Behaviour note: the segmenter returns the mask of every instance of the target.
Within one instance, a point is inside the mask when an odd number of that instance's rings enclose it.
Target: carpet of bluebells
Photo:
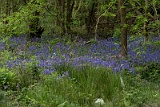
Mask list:
[[[34,39],[33,42],[28,42],[26,39],[26,35],[21,35],[23,36],[15,37],[11,37],[8,42],[8,44],[7,44],[2,41],[0,43],[0,50],[3,51],[7,49],[15,52],[16,57],[16,59],[14,55],[13,58],[8,59],[5,63],[1,63],[0,67],[5,66],[7,66],[11,68],[16,67],[23,64],[24,67],[26,63],[27,63],[35,61],[39,63],[36,65],[43,68],[43,73],[45,74],[49,74],[55,71],[55,65],[68,64],[70,64],[77,67],[86,65],[99,67],[100,66],[106,67],[111,69],[116,72],[119,72],[123,70],[126,70],[130,72],[134,72],[136,66],[142,65],[149,62],[156,62],[160,63],[160,46],[151,44],[153,43],[157,41],[160,41],[160,37],[155,37],[149,40],[153,42],[150,44],[143,45],[143,38],[141,37],[136,38],[132,39],[128,36],[128,57],[125,59],[121,59],[119,58],[120,50],[119,40],[114,38],[110,38],[103,40],[99,40],[95,42],[86,45],[84,41],[80,41],[76,44],[63,42],[51,37],[42,37],[41,39],[37,38]]]

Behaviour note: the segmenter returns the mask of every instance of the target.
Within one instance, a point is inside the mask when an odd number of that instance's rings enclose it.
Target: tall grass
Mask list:
[[[19,73],[19,71],[14,71],[18,73],[18,78],[22,79],[23,77],[26,81],[25,84],[22,80],[20,90],[14,91],[9,90],[1,94],[2,98],[0,98],[1,106],[2,107],[59,107],[147,107],[150,105],[157,105],[154,107],[159,107],[160,98],[159,91],[160,85],[156,83],[152,83],[145,80],[141,78],[139,74],[132,74],[128,72],[122,72],[121,75],[112,71],[113,70],[101,67],[84,66],[78,67],[74,67],[70,65],[62,65],[58,66],[55,66],[55,71],[50,74],[39,74],[39,79],[33,78],[32,71],[28,67],[29,73]],[[97,104],[94,103],[100,101],[104,102],[101,106],[101,103]],[[25,68],[24,72],[28,72],[26,68]],[[27,78],[32,80],[32,83],[29,79],[27,83]]]
[[[57,72],[55,72],[50,75],[45,75],[39,83],[31,86],[29,90],[27,92],[27,97],[30,98],[32,106],[34,106],[38,104],[42,106],[43,107],[58,107],[58,105],[63,105],[61,104],[66,103],[67,107],[72,107],[70,106],[79,107],[77,106],[84,107],[84,106],[93,107],[94,105],[94,101],[98,98],[102,98],[105,102],[112,101],[114,102],[115,99],[117,99],[117,95],[115,95],[120,93],[118,92],[122,89],[120,83],[119,74],[113,73],[110,69],[102,68],[98,68],[96,69],[93,67],[86,66],[79,69],[74,67],[64,66],[61,66],[57,67]],[[67,74],[64,72],[68,72]]]

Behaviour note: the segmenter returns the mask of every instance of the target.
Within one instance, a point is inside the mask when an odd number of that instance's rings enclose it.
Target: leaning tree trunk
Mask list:
[[[125,8],[123,7],[124,3],[124,0],[118,0],[119,7],[120,11],[120,15],[121,25],[121,53],[122,57],[126,57],[127,55],[127,34],[126,21],[126,17]]]

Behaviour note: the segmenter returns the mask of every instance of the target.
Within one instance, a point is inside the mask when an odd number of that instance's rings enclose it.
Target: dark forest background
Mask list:
[[[78,36],[86,38],[91,38],[97,36],[106,38],[112,36],[120,36],[120,28],[127,28],[127,35],[143,35],[145,36],[150,35],[150,36],[154,35],[158,36],[160,31],[159,22],[160,14],[160,2],[157,0],[129,0],[125,1],[121,0],[0,0],[0,12],[1,32],[4,36],[9,35],[29,34],[33,33],[38,35],[39,37],[42,32],[44,35],[51,34],[49,35],[55,34],[59,34],[59,36],[63,36],[70,35],[72,40]],[[123,26],[121,23],[121,18],[126,18]]]
[[[128,1],[120,0],[0,0],[0,30],[1,36],[28,34],[28,36],[32,38],[35,37],[41,37],[41,34],[46,35],[52,35],[56,34],[63,38],[66,37],[72,40],[72,41],[79,38],[83,38],[87,39],[94,38],[95,40],[99,37],[105,38],[112,37],[121,37],[121,43],[122,55],[126,57],[127,44],[126,39],[127,35],[134,36],[144,36],[144,44],[147,40],[148,36],[156,36],[160,35],[160,20],[159,22],[160,14],[160,4],[159,0],[126,0]]]

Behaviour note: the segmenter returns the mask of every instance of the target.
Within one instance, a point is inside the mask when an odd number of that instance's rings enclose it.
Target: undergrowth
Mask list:
[[[35,77],[31,74],[27,74],[28,70],[23,72],[27,72],[22,75],[17,75],[19,79],[24,78],[28,79],[27,83],[23,83],[21,87],[17,87],[16,91],[11,88],[5,91],[6,90],[1,89],[0,96],[1,107],[40,107],[98,107],[146,107],[153,104],[157,106],[154,107],[158,107],[160,99],[159,91],[160,85],[157,83],[149,82],[141,78],[142,74],[132,74],[128,72],[124,71],[121,73],[114,73],[111,69],[107,69],[102,67],[97,68],[89,66],[84,66],[80,68],[73,67],[68,65],[64,65],[55,67],[56,71],[55,71],[50,74],[38,74],[38,78],[32,78]],[[98,104],[94,102],[99,101],[100,98],[104,103],[99,102]],[[31,80],[35,80],[32,83]],[[32,72],[34,71],[29,71]]]

